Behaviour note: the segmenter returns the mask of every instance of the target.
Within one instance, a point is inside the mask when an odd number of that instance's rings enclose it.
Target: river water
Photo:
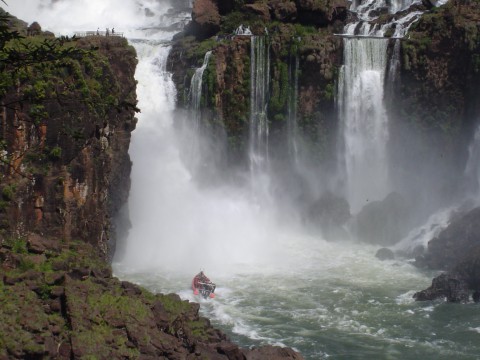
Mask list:
[[[173,19],[161,17],[169,6],[166,1],[124,1],[120,7],[115,0],[90,1],[76,0],[50,2],[39,0],[17,0],[10,5],[9,11],[30,22],[37,20],[46,29],[65,34],[109,26],[125,33],[138,52],[139,62],[136,73],[140,113],[137,129],[133,134],[130,152],[133,161],[132,188],[128,206],[132,224],[127,240],[115,258],[114,271],[117,277],[138,283],[155,292],[173,292],[188,300],[200,302],[201,312],[243,347],[269,344],[293,347],[308,359],[477,359],[480,352],[480,309],[474,304],[459,305],[436,302],[417,303],[412,300],[413,293],[428,286],[436,272],[418,270],[405,260],[380,261],[374,257],[377,247],[340,239],[326,239],[305,229],[290,209],[279,208],[274,196],[263,190],[271,184],[267,176],[238,185],[218,184],[213,188],[198,185],[186,165],[185,157],[192,156],[188,148],[192,133],[181,124],[188,124],[188,116],[175,111],[175,89],[165,65],[172,33],[156,26],[160,17],[164,23]],[[189,288],[192,276],[202,268],[217,285],[216,298],[204,300],[194,296]],[[159,16],[152,18],[146,8]]]

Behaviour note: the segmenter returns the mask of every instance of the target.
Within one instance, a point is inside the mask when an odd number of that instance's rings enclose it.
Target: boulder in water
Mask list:
[[[328,234],[337,233],[341,228],[351,217],[349,204],[345,199],[335,195],[330,192],[326,192],[317,200],[312,204],[308,210],[307,216],[308,222],[320,228],[324,234]]]
[[[448,227],[441,231],[439,235],[428,243],[428,248],[423,261],[428,268],[450,271],[472,254],[480,249],[480,206],[470,211],[463,215],[457,215],[450,223]]]
[[[369,243],[389,246],[393,245],[399,241],[406,235],[409,225],[409,213],[407,203],[401,195],[397,193],[390,193],[384,200],[372,202],[362,208],[355,218],[352,225],[352,230],[359,240]]]
[[[468,284],[462,277],[457,274],[443,274],[433,279],[432,284],[429,288],[416,293],[412,296],[418,301],[434,300],[440,298],[446,298],[450,302],[466,302],[469,300],[470,292]]]
[[[375,256],[380,260],[384,261],[385,260],[393,260],[395,257],[393,251],[387,248],[380,248],[377,252]]]

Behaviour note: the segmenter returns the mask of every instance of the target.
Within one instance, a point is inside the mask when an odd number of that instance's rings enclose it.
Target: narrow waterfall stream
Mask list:
[[[268,164],[269,150],[268,138],[269,136],[269,129],[267,111],[270,70],[269,43],[265,36],[251,36],[251,79],[250,122],[250,147],[249,151],[251,171],[255,173],[266,170]]]
[[[298,93],[299,63],[299,59],[298,55],[289,61],[289,83],[293,85],[289,93],[287,107],[287,140],[288,144],[289,154],[292,160],[293,164],[297,164],[299,155],[298,136],[297,114],[298,106]]]
[[[202,66],[196,69],[193,75],[191,80],[189,97],[192,111],[195,117],[195,124],[198,130],[200,123],[200,107],[201,105],[202,93],[203,75],[209,63],[212,51],[208,51],[205,55],[204,60]]]

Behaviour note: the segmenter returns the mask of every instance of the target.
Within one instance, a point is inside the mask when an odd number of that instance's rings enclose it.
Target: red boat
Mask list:
[[[192,289],[194,293],[194,295],[199,295],[199,294],[205,298],[205,299],[209,297],[214,299],[215,295],[214,293],[216,286],[212,281],[211,283],[210,279],[202,272],[204,271],[201,271],[193,278],[192,283]]]

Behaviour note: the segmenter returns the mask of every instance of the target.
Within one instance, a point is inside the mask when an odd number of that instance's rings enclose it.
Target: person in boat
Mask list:
[[[192,288],[194,292],[194,294],[198,294],[199,291],[204,290],[206,291],[210,294],[210,298],[211,297],[215,296],[213,294],[215,290],[216,286],[204,273],[202,269],[193,279],[192,284]]]

